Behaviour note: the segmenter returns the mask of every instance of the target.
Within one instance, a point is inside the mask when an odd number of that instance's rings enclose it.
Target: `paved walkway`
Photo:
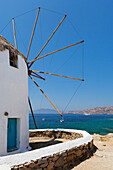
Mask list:
[[[97,148],[98,148],[97,150],[92,157],[79,164],[79,165],[73,168],[72,170],[113,170],[113,134],[109,134],[105,136],[102,136],[94,134],[93,136],[94,140],[94,143]]]

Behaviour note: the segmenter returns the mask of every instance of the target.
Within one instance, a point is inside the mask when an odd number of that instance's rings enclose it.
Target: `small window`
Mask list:
[[[10,66],[17,68],[18,68],[18,55],[13,52],[10,50],[9,49],[9,54]]]

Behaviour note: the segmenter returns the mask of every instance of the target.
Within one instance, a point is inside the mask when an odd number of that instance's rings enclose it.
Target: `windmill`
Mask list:
[[[44,49],[52,38],[61,25],[65,19],[67,15],[64,16],[53,32],[43,46],[36,56],[32,61],[28,61],[30,49],[31,49],[31,46],[33,39],[36,27],[37,24],[40,11],[40,7],[39,6],[37,13],[33,29],[31,36],[31,37],[28,48],[26,58],[25,56],[25,61],[27,65],[28,71],[28,75],[29,77],[36,86],[40,91],[46,98],[58,113],[62,116],[62,114],[53,103],[40,87],[36,81],[35,82],[34,77],[38,79],[40,79],[44,80],[46,79],[41,76],[38,74],[43,74],[55,76],[61,77],[65,78],[70,79],[81,81],[84,81],[84,79],[80,78],[78,78],[62,75],[51,73],[46,72],[37,70],[32,70],[32,65],[38,60],[42,59],[58,52],[79,44],[84,43],[84,40],[77,42],[74,43],[69,45],[56,50],[48,53],[44,55],[41,56],[41,54]],[[13,29],[15,45],[15,46],[17,50],[17,44],[15,28],[15,22],[14,18],[12,19],[13,25]],[[28,101],[33,118],[36,129],[37,127],[37,126],[33,112],[32,106],[30,100],[29,96],[28,98]]]

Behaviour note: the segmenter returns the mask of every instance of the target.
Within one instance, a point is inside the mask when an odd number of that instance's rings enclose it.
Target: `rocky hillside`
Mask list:
[[[113,106],[108,106],[110,107],[98,107],[85,110],[81,111],[71,111],[65,113],[78,114],[87,114],[85,115],[92,114],[113,114]]]

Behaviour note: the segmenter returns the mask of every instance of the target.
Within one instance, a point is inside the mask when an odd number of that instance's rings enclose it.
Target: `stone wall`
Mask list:
[[[47,130],[43,131],[34,131],[36,132],[29,131],[29,137],[45,137],[56,138],[54,139],[59,138],[72,140],[77,139],[81,137],[83,137],[83,135],[79,133],[64,131],[52,130]]]
[[[54,154],[49,155],[49,153],[48,152],[48,156],[45,156],[35,160],[31,160],[30,162],[26,162],[22,164],[14,166],[10,169],[14,170],[18,169],[25,170],[31,170],[29,169],[38,170],[68,170],[72,167],[77,165],[78,164],[82,161],[88,158],[92,155],[93,151],[93,141],[91,138],[91,141],[87,143],[81,144],[83,145],[73,147],[70,149],[63,150],[62,152],[58,152]],[[34,133],[30,132],[30,136],[38,135],[36,134],[38,133]],[[44,131],[42,134],[40,131],[39,135],[43,136],[44,135]],[[56,136],[60,134],[65,134],[63,133],[55,133],[57,134]],[[45,135],[50,134],[46,132]],[[81,135],[83,134],[80,134],[81,139],[82,138]],[[55,149],[55,144],[54,146],[54,151]],[[52,134],[54,134],[53,132]],[[70,140],[69,142],[71,142]],[[57,145],[59,145],[58,143]]]
[[[36,161],[31,161],[30,163],[26,163],[16,166],[13,167],[12,170],[20,169],[23,170],[31,169],[42,170],[67,170],[72,167],[77,165],[78,164],[82,161],[88,158],[92,155],[93,151],[93,142],[91,142],[86,145],[81,145],[83,146],[73,148],[69,150],[67,150],[63,152],[51,155],[52,156],[43,157],[40,159],[34,160]]]

